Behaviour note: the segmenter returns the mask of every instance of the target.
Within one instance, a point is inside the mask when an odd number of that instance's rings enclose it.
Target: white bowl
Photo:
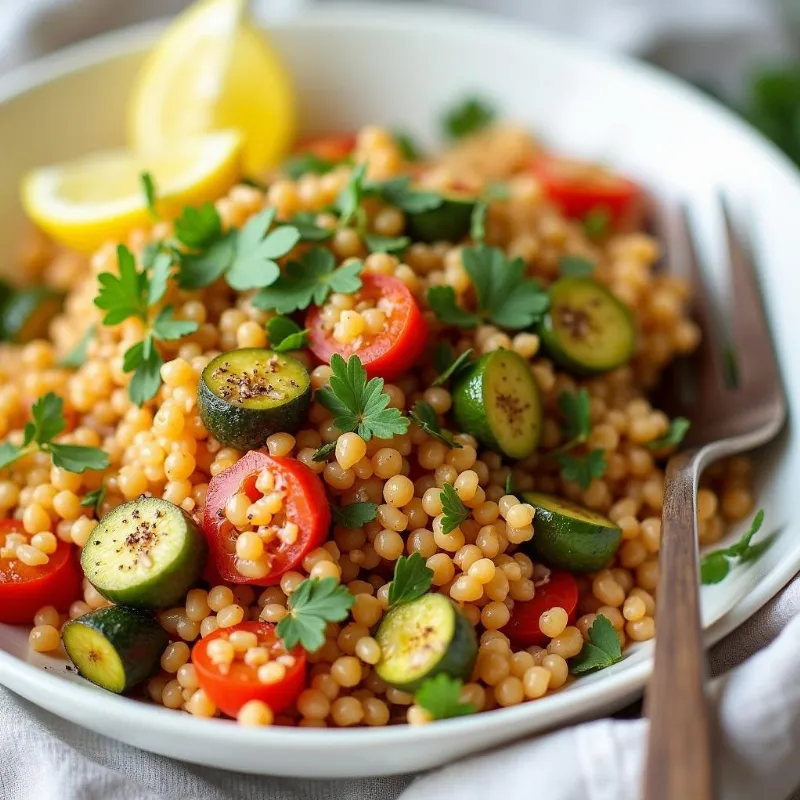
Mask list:
[[[433,144],[440,111],[469,89],[490,97],[505,114],[522,121],[567,152],[610,162],[663,193],[682,194],[707,209],[718,186],[744,200],[759,248],[765,288],[792,406],[800,388],[800,364],[792,349],[798,338],[800,177],[786,159],[740,121],[692,89],[645,66],[484,16],[418,6],[406,7],[337,6],[315,10],[299,20],[270,26],[297,82],[305,131],[346,130],[371,121],[406,128]],[[203,720],[111,695],[69,674],[60,662],[28,653],[26,630],[0,626],[0,682],[50,711],[124,742],[172,757],[244,772],[314,777],[389,774],[429,768],[468,753],[619,707],[642,691],[651,666],[651,646],[640,647],[614,667],[582,679],[569,689],[535,702],[427,726],[345,730],[253,729],[218,720]],[[160,27],[149,26],[106,36],[50,57],[0,81],[0,240],[5,248],[15,241],[21,216],[17,200],[17,181],[26,168],[122,142],[123,105],[135,70]],[[758,609],[800,569],[800,528],[794,520],[796,490],[791,476],[800,475],[800,443],[796,430],[789,430],[758,459],[759,503],[767,509],[767,528],[781,529],[772,547],[758,561],[735,569],[723,583],[703,590],[703,610],[709,641],[715,641]],[[706,214],[708,253],[719,255],[714,217]]]

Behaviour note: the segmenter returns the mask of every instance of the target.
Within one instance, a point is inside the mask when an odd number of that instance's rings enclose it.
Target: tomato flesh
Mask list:
[[[539,628],[539,619],[542,613],[556,607],[563,607],[568,614],[570,624],[574,622],[578,600],[578,587],[575,578],[568,572],[552,571],[548,583],[536,587],[536,595],[531,601],[516,602],[510,619],[502,631],[515,644],[523,647],[538,646],[545,646],[550,639]]]
[[[216,630],[201,640],[194,646],[191,656],[199,685],[217,708],[230,717],[236,717],[241,708],[249,701],[258,700],[267,704],[276,715],[292,703],[306,685],[306,652],[299,646],[287,652],[275,634],[275,625],[263,622],[246,622],[235,626]],[[273,651],[272,658],[284,653],[294,656],[295,664],[287,668],[284,680],[266,685],[258,680],[257,669],[236,658],[225,675],[211,660],[208,654],[208,644],[215,639],[228,636],[232,632],[238,630],[252,632],[258,636],[260,646],[277,649],[277,655]]]
[[[418,304],[409,290],[399,279],[390,276],[367,273],[361,275],[362,287],[354,296],[356,305],[365,300],[376,305],[383,300],[385,309],[392,309],[386,315],[386,322],[382,331],[376,334],[363,334],[347,345],[334,340],[331,326],[324,322],[320,307],[314,306],[308,312],[305,325],[309,332],[311,350],[320,361],[328,364],[333,354],[337,353],[346,359],[353,354],[358,355],[369,377],[380,377],[391,381],[405,373],[416,364],[424,351],[428,340],[428,328]]]
[[[268,586],[278,583],[283,574],[298,567],[307,553],[325,541],[331,524],[331,516],[324,486],[320,478],[301,462],[289,457],[272,457],[261,451],[250,451],[235,464],[212,478],[209,484],[203,522],[203,529],[209,542],[213,565],[224,581]],[[283,509],[287,519],[297,525],[299,532],[295,542],[290,545],[275,539],[266,546],[271,559],[269,572],[264,578],[247,578],[236,570],[235,545],[239,532],[225,516],[225,508],[229,498],[243,490],[253,502],[261,496],[255,487],[257,476],[265,467],[273,473],[276,489],[285,493]]]
[[[83,576],[77,561],[76,550],[69,544],[59,540],[56,551],[49,555],[49,563],[38,566],[29,566],[16,559],[0,558],[0,622],[13,625],[31,624],[37,611],[48,604],[54,606],[60,611],[66,611],[71,603],[80,596]],[[0,541],[4,546],[6,534],[25,532],[19,520],[0,520]]]
[[[356,147],[356,133],[344,132],[342,133],[333,133],[301,141],[295,148],[294,153],[299,154],[310,153],[325,161],[332,162],[340,162],[349,156]]]
[[[640,221],[643,203],[642,191],[638,185],[628,179],[610,172],[599,166],[542,154],[533,161],[532,170],[541,183],[547,196],[568,218],[584,218],[593,212],[603,211],[607,214],[612,225],[617,229],[630,227]]]

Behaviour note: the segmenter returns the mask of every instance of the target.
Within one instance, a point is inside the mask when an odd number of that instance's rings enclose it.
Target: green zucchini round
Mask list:
[[[449,597],[436,593],[429,593],[391,610],[381,623],[375,636],[381,647],[382,657],[375,667],[376,673],[388,684],[403,691],[415,692],[425,679],[441,673],[466,680],[470,675],[477,656],[478,646],[474,627]]]
[[[471,226],[471,219],[477,200],[474,196],[448,192],[444,197],[442,205],[435,209],[414,213],[408,213],[406,221],[406,233],[415,241],[430,243],[438,241],[458,242],[468,234]]]
[[[101,595],[115,603],[143,609],[156,609],[168,607],[182,601],[186,592],[199,578],[205,566],[208,551],[207,540],[195,521],[178,506],[160,498],[143,497],[119,506],[107,514],[95,527],[81,553],[81,565],[85,576]]]
[[[564,277],[553,283],[549,288],[550,306],[538,328],[541,341],[554,361],[573,372],[587,375],[600,374],[617,368],[628,362],[634,354],[636,346],[636,328],[630,311],[606,286],[589,277]]]
[[[535,451],[539,443],[543,421],[541,398],[529,364],[521,355],[509,350],[497,350],[484,355],[461,373],[453,390],[453,413],[459,429],[474,436],[488,448],[501,452],[513,459],[524,459]]]
[[[608,519],[567,499],[542,493],[528,492],[523,494],[523,500],[535,508],[534,536],[526,546],[532,558],[549,566],[575,573],[595,572],[607,567],[618,549],[621,539],[621,529]]]
[[[167,633],[152,617],[143,612],[120,606],[112,606],[93,611],[67,623],[62,632],[62,639],[67,653],[83,677],[109,691],[119,694],[140,683],[158,672],[161,656],[169,641]]]
[[[245,451],[263,447],[269,435],[279,432],[295,433],[304,424],[311,400],[311,384],[308,372],[300,362],[287,354],[261,348],[245,348],[224,353],[213,359],[205,368],[198,385],[198,405],[201,418],[207,430],[224,445]]]

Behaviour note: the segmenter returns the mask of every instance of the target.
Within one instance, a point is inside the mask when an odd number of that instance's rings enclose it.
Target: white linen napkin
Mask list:
[[[131,748],[74,726],[0,688],[0,800],[324,800],[428,800],[455,795],[461,800],[484,800],[500,791],[506,800],[522,800],[541,793],[551,800],[633,800],[638,794],[647,723],[643,720],[601,720],[527,741],[417,777],[409,775],[359,780],[316,781],[246,776],[176,762]],[[451,3],[489,8],[618,48],[644,54],[692,79],[712,80],[732,90],[739,86],[743,69],[754,62],[790,52],[790,31],[782,15],[787,5],[800,6],[798,0],[490,0],[446,0]],[[715,739],[726,800],[783,800],[800,782],[800,684],[796,677],[800,654],[800,579],[796,579],[780,596],[712,651],[714,674],[728,673],[715,681],[717,731]],[[0,0],[0,74],[28,59],[102,31],[180,10],[188,0]],[[261,0],[268,14],[289,13],[307,0]]]

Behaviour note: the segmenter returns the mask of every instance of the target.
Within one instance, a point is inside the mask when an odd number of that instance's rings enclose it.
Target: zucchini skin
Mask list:
[[[413,240],[428,243],[439,241],[457,242],[466,236],[470,229],[472,213],[477,203],[477,199],[457,198],[445,197],[442,205],[435,209],[411,214],[407,214],[407,233]]]
[[[61,635],[68,654],[82,676],[108,690],[117,693],[122,693],[157,673],[160,667],[160,658],[169,641],[167,632],[148,614],[134,609],[118,606],[111,606],[94,611],[67,623]],[[121,662],[124,672],[124,685],[111,687],[87,676],[81,663],[74,659],[70,650],[71,633],[78,625],[98,633],[113,647]]]
[[[303,392],[289,400],[278,408],[264,409],[252,409],[229,403],[215,394],[208,384],[208,378],[215,367],[216,358],[206,366],[198,383],[198,409],[205,428],[222,444],[243,451],[255,450],[264,447],[267,437],[278,432],[294,433],[302,427],[306,420],[311,401],[312,393],[310,379]]]

